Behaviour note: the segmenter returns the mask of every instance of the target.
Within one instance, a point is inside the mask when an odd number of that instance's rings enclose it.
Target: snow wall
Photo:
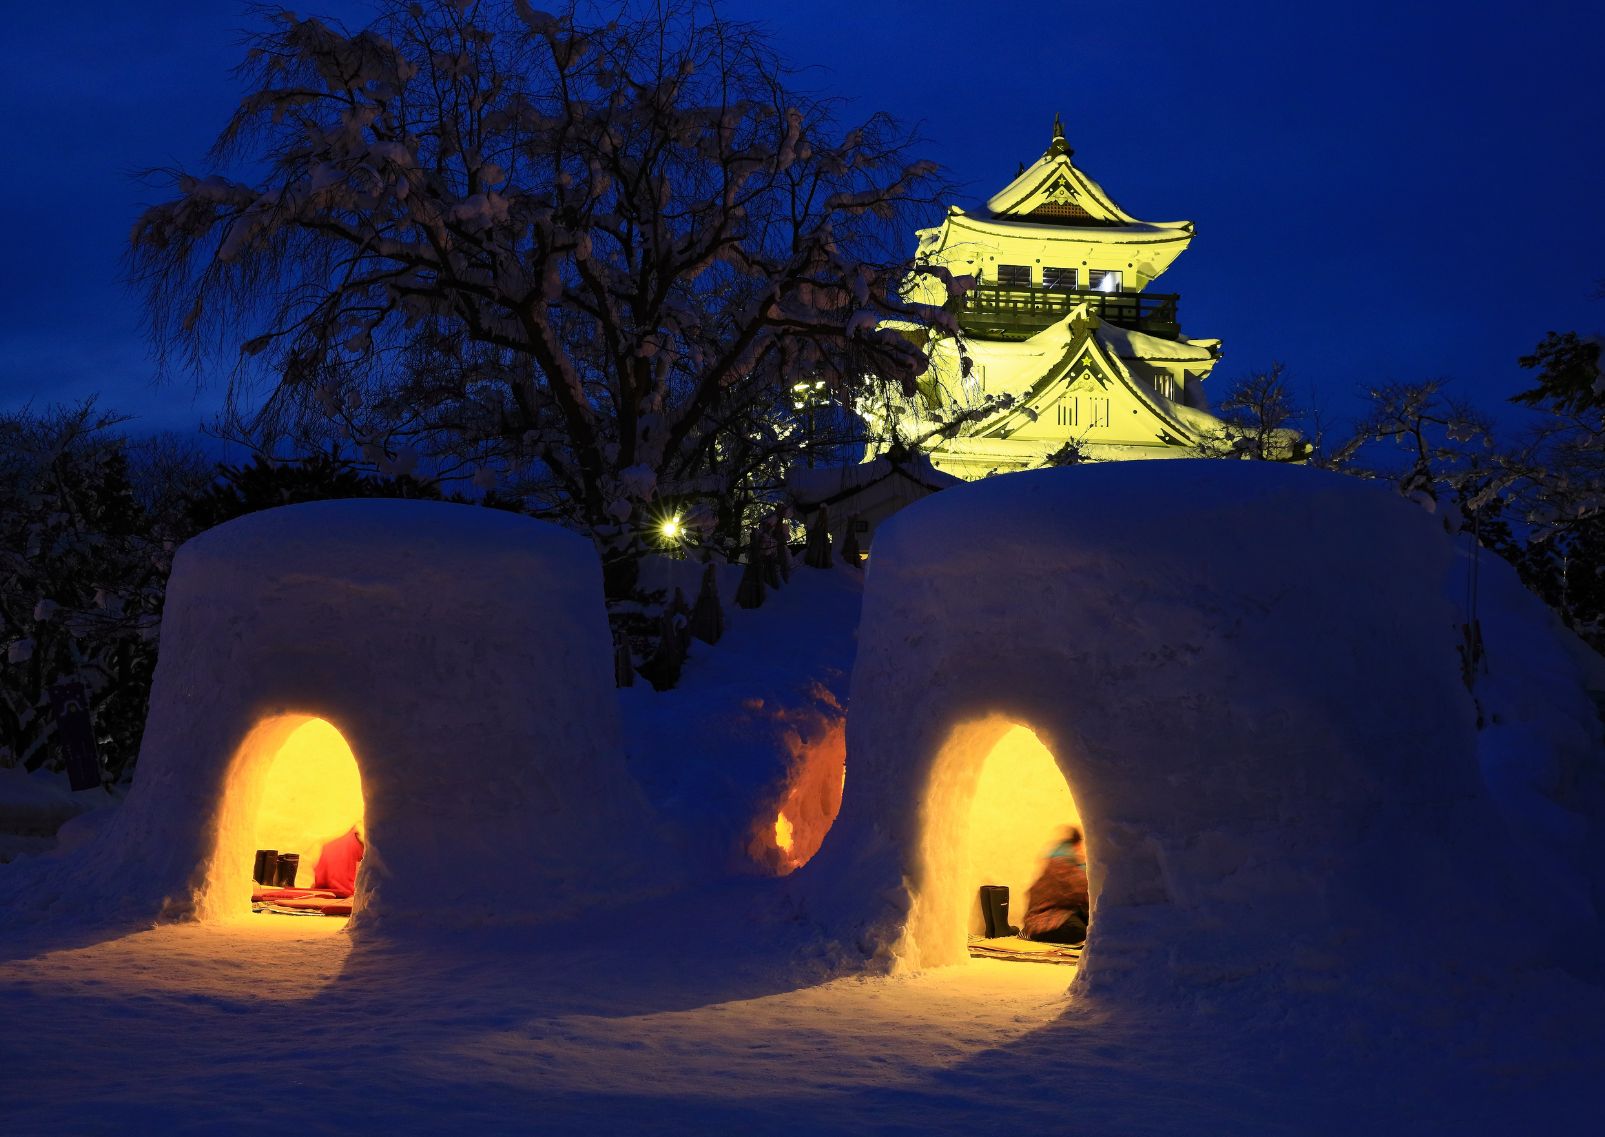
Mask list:
[[[810,914],[839,943],[896,967],[963,961],[966,930],[957,914],[976,882],[944,879],[940,861],[967,841],[965,810],[990,746],[1016,723],[1029,727],[1056,757],[1086,828],[1094,916],[1076,990],[1109,1002],[1180,999],[1197,1005],[1251,990],[1259,1007],[1373,992],[1455,988],[1466,999],[1513,967],[1599,967],[1601,898],[1600,724],[1586,695],[1588,662],[1562,644],[1564,630],[1504,572],[1485,566],[1485,594],[1511,601],[1495,622],[1525,628],[1524,654],[1500,656],[1511,637],[1488,644],[1491,668],[1536,667],[1549,683],[1538,718],[1571,715],[1570,748],[1535,749],[1513,781],[1570,787],[1545,805],[1588,834],[1563,850],[1524,843],[1479,769],[1478,707],[1462,680],[1458,653],[1466,539],[1384,485],[1319,471],[1254,463],[1179,461],[1113,464],[1003,476],[932,496],[898,515],[881,532],[870,560],[848,720],[847,779],[842,811],[819,857],[793,877]]]
[[[313,717],[334,725],[355,755],[365,801],[367,852],[358,881],[356,927],[555,919],[661,887],[665,870],[644,799],[625,768],[599,567],[593,547],[575,534],[507,512],[433,502],[362,500],[303,504],[253,514],[201,534],[179,549],[168,588],[159,659],[136,779],[126,802],[96,840],[63,856],[13,866],[0,877],[0,903],[17,919],[52,911],[56,918],[114,921],[205,918],[249,912],[253,815],[259,807],[265,770],[282,739]]]

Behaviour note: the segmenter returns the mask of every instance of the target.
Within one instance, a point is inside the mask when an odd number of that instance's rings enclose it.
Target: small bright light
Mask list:
[[[670,542],[678,542],[685,536],[685,529],[682,516],[678,513],[662,521],[660,528],[660,533],[664,540]]]

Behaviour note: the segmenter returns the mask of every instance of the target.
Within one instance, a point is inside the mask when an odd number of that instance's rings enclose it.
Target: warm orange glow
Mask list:
[[[296,884],[309,885],[323,844],[356,826],[363,831],[364,803],[360,773],[349,745],[331,722],[305,715],[281,715],[262,721],[245,739],[230,764],[217,817],[217,838],[212,859],[197,899],[197,914],[205,919],[249,915],[252,865],[255,851],[261,847],[300,854],[301,861]]]
[[[317,858],[325,843],[362,824],[364,811],[360,773],[350,749],[337,729],[323,719],[311,719],[296,729],[286,741],[268,769],[256,823],[254,847],[299,853],[301,860],[296,886],[310,887]]]
[[[760,870],[775,875],[786,875],[807,863],[819,850],[840,809],[845,781],[845,716],[827,690],[815,690],[816,706],[802,710],[784,709],[773,713],[787,727],[782,737],[790,758],[782,795],[753,820],[746,842],[747,856]]]
[[[1010,922],[1018,926],[1025,910],[1028,889],[1042,869],[1045,854],[1055,845],[1064,825],[1080,822],[1079,813],[1064,778],[1050,752],[1030,729],[1016,725],[1003,735],[983,761],[970,810],[967,914],[970,932],[984,932],[977,894],[981,884],[1004,884],[1010,888]]]
[[[977,893],[981,884],[1006,884],[1010,889],[1010,921],[1019,925],[1029,889],[1064,825],[1081,822],[1073,796],[1053,755],[1030,729],[996,715],[955,729],[935,761],[922,805],[919,875],[899,956],[916,967],[967,961],[967,934],[983,930]]]

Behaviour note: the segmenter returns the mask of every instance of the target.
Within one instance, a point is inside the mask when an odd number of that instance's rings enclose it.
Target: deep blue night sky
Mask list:
[[[1525,381],[1514,361],[1551,329],[1605,329],[1605,303],[1592,297],[1605,273],[1605,6],[1593,3],[1359,3],[1311,6],[1281,2],[987,5],[946,0],[814,0],[806,5],[729,1],[727,15],[763,20],[810,90],[845,96],[850,115],[883,109],[921,128],[925,154],[943,163],[972,199],[983,199],[1045,148],[1054,111],[1062,111],[1078,162],[1128,210],[1149,220],[1193,219],[1199,237],[1156,289],[1181,292],[1184,331],[1225,340],[1225,358],[1212,384],[1282,359],[1309,400],[1339,419],[1357,412],[1356,392],[1377,381],[1451,377],[1463,395],[1493,411]],[[10,12],[0,102],[10,133],[8,174],[0,188],[10,246],[0,268],[0,408],[69,401],[98,391],[103,406],[137,413],[139,428],[192,429],[220,397],[182,380],[156,388],[137,299],[120,282],[122,244],[149,190],[132,180],[135,169],[168,163],[196,167],[239,94],[231,74],[247,12],[224,2],[153,0],[138,6],[97,2],[35,5]],[[305,7],[362,23],[367,4],[339,0]]]

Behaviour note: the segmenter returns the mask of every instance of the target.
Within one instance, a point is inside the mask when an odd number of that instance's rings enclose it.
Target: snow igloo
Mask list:
[[[1549,887],[1560,861],[1530,857],[1479,765],[1479,707],[1460,670],[1466,537],[1449,537],[1442,520],[1379,484],[1309,469],[1240,462],[1121,463],[1002,476],[935,495],[902,512],[882,529],[868,571],[847,728],[847,794],[823,851],[796,879],[827,933],[894,967],[964,962],[981,884],[1009,884],[1017,912],[1058,825],[1083,827],[1093,910],[1075,989],[1119,1000],[1253,989],[1273,993],[1340,991],[1363,972],[1402,987],[1439,978],[1446,966],[1468,975],[1560,960],[1567,944],[1599,943],[1599,873],[1565,898]],[[1579,733],[1572,756],[1593,754],[1593,772],[1573,770],[1597,788],[1600,725],[1586,696],[1588,662],[1565,646],[1556,621],[1524,593],[1515,603],[1530,643],[1514,656],[1490,640],[1486,692],[1541,659],[1555,669],[1548,685]],[[1488,590],[1520,594],[1508,569]]]
[[[299,885],[309,884],[320,845],[356,827],[365,847],[352,901],[358,926],[557,919],[655,887],[663,860],[650,846],[653,830],[645,801],[625,768],[599,568],[593,546],[575,534],[507,512],[432,502],[361,500],[296,505],[252,514],[201,534],[178,550],[167,593],[158,663],[136,779],[125,803],[92,843],[8,877],[12,909],[124,920],[228,918],[250,914],[255,850],[300,851]]]

